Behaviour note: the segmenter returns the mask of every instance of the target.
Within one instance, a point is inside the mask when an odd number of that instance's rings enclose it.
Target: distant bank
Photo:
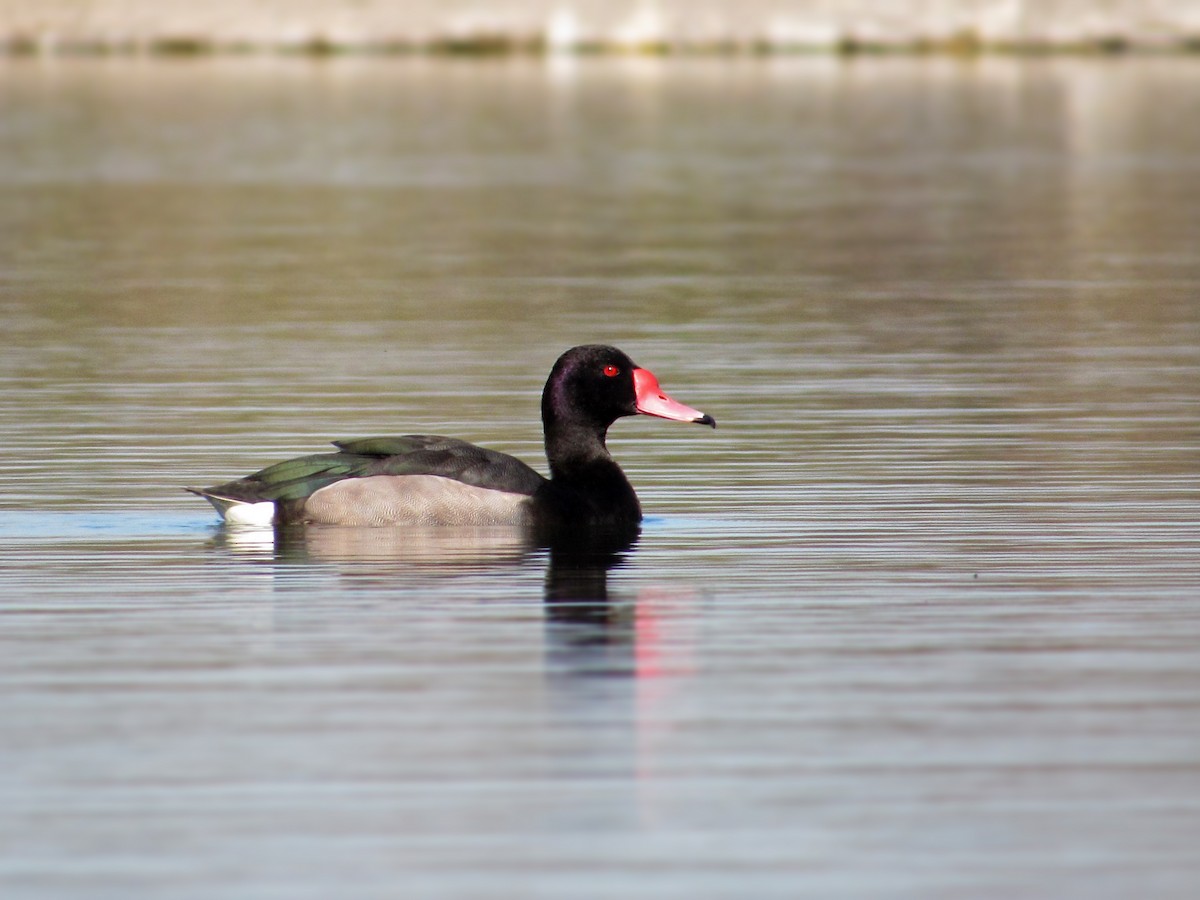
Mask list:
[[[10,53],[409,52],[481,53],[534,52],[752,53],[817,52],[1118,52],[1123,51],[1200,52],[1200,0],[485,0],[189,0],[0,0],[0,48]]]

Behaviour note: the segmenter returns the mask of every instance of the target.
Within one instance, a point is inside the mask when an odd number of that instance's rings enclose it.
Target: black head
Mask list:
[[[554,364],[543,392],[542,405],[543,420],[548,428],[554,423],[571,422],[590,425],[603,433],[616,419],[640,413],[675,420],[716,426],[712,417],[675,401],[663,392],[653,374],[639,367],[622,351],[608,345],[581,345],[568,350]]]

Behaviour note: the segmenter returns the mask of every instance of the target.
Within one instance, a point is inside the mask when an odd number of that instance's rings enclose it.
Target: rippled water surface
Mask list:
[[[0,61],[0,479],[0,884],[6,897],[1192,897],[1200,880],[1200,121],[1200,64],[1190,59],[1096,60],[184,60]],[[314,529],[286,540],[219,529],[211,509],[178,488],[224,480],[339,437],[444,432],[514,453],[542,468],[537,394],[559,351],[592,340],[620,344],[681,400],[716,416],[717,432],[645,418],[617,423],[610,439],[649,515],[638,543],[612,554],[550,554],[507,530]]]

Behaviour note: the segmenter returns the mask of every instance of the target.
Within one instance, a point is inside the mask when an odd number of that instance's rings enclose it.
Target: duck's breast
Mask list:
[[[361,525],[527,525],[532,524],[530,495],[468,485],[452,478],[433,475],[377,475],[342,480],[317,490],[305,501],[303,515],[305,521],[320,524]]]

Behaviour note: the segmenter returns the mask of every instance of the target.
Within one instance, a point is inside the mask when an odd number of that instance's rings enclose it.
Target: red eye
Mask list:
[[[620,374],[620,370],[617,366],[609,364],[605,366],[603,370],[603,374],[608,377],[615,377]]]

